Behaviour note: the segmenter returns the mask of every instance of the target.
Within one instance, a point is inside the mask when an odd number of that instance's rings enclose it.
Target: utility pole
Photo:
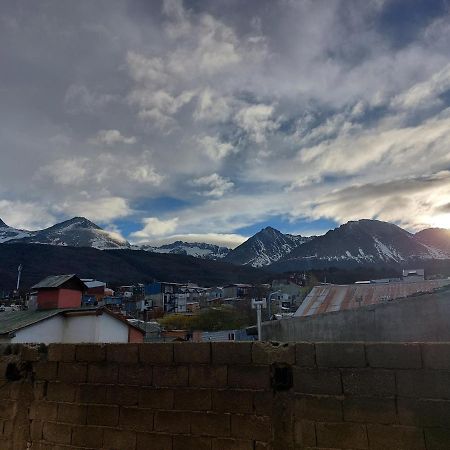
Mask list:
[[[252,299],[252,308],[257,310],[257,323],[258,337],[258,341],[262,341],[261,332],[261,321],[262,323],[261,316],[261,312],[262,308],[266,308],[266,300],[265,298],[261,300]]]
[[[17,293],[19,291],[21,276],[22,271],[23,267],[23,266],[21,263],[18,267],[18,271],[17,282],[16,289]]]

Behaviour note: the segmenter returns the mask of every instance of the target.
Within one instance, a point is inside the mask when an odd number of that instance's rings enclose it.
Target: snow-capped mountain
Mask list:
[[[239,246],[229,252],[224,260],[235,264],[246,265],[250,265],[254,267],[261,267],[273,264],[290,254],[296,248],[313,239],[313,237],[308,237],[296,236],[288,234],[284,234],[277,230],[271,227],[266,227]]]
[[[291,270],[328,267],[332,266],[347,267],[358,265],[408,265],[415,262],[434,259],[450,259],[450,239],[447,243],[447,248],[442,248],[442,242],[424,243],[424,238],[429,232],[422,234],[422,240],[417,236],[393,224],[381,221],[364,219],[357,221],[351,221],[333,230],[328,231],[325,235],[316,237],[303,245],[298,247],[273,266],[275,270]]]
[[[199,258],[216,260],[224,258],[231,250],[228,248],[206,243],[191,243],[180,241],[175,241],[175,242],[157,247],[145,244],[135,247],[139,249],[159,253],[179,254],[193,256]]]
[[[129,248],[130,244],[114,234],[104,230],[84,217],[75,217],[71,219],[57,224],[43,230],[32,232],[25,236],[19,236],[8,241],[10,243],[22,243],[43,244],[61,246],[84,247],[90,247],[100,249],[116,249]]]
[[[25,238],[30,236],[34,233],[29,231],[14,228],[9,226],[4,222],[0,219],[0,243],[2,243],[10,241],[16,239],[20,239]]]

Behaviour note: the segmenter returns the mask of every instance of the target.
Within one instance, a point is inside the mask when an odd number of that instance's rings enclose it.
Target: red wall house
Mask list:
[[[87,289],[82,281],[75,275],[61,275],[48,277],[31,288],[37,292],[37,308],[42,310],[49,309],[80,308],[81,306],[83,292]]]

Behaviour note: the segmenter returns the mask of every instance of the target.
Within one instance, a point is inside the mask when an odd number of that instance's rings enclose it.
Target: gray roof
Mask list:
[[[60,286],[75,277],[83,284],[83,282],[74,274],[69,274],[67,275],[66,275],[49,276],[32,287],[31,289],[50,288],[56,288]]]
[[[59,309],[53,309],[49,310],[42,310],[34,311],[36,310],[16,311],[0,312],[0,334],[7,334],[41,321],[42,321],[56,315],[60,314],[63,310]]]

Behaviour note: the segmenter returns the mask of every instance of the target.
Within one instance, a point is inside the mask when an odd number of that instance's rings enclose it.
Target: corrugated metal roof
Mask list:
[[[64,310],[58,309],[53,309],[51,310],[45,310],[37,311],[33,310],[21,311],[14,311],[4,312],[0,313],[0,334],[7,334],[41,321],[53,316],[60,314]]]
[[[322,285],[314,287],[297,310],[294,316],[301,317],[308,316],[342,310],[353,309],[374,304],[377,304],[400,298],[406,297],[420,293],[429,293],[437,289],[450,284],[450,280],[446,279],[439,280],[428,280],[413,282],[395,282],[383,284],[364,284],[342,285]]]
[[[30,289],[51,288],[56,288],[60,286],[75,277],[81,282],[79,283],[84,283],[74,274],[67,274],[69,275],[64,275],[50,276],[41,281],[37,284],[31,287],[33,288]]]

